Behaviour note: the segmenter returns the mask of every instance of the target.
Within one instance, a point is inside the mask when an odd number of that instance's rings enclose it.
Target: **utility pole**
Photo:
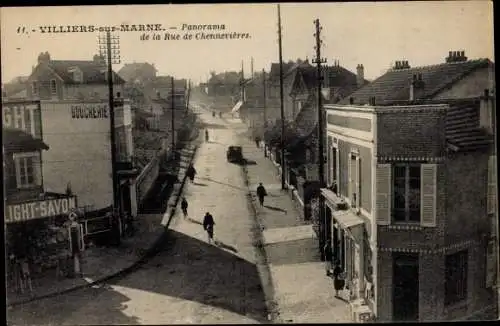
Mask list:
[[[284,101],[283,78],[283,71],[282,48],[282,34],[281,21],[280,4],[277,5],[278,13],[278,30],[279,52],[279,65],[280,69],[279,70],[280,74],[279,78],[280,82],[280,103],[281,125],[281,139],[280,143],[281,151],[281,180],[282,190],[286,189],[285,176],[285,153],[284,144],[285,132],[284,109]]]
[[[267,127],[267,119],[266,94],[266,73],[263,67],[262,71],[263,85],[263,113],[264,127]]]
[[[175,110],[174,103],[174,94],[175,90],[174,83],[174,78],[172,75],[171,80],[171,137],[172,135],[171,140],[172,151],[175,151],[175,134],[174,121],[175,117],[174,108]]]
[[[316,39],[316,43],[315,47],[316,53],[316,57],[312,62],[316,63],[317,71],[317,96],[318,128],[318,167],[320,188],[325,188],[324,167],[324,137],[323,133],[324,129],[322,99],[322,85],[323,81],[322,70],[322,64],[326,63],[326,59],[321,58],[321,46],[322,42],[320,35],[322,28],[320,25],[319,18],[314,21],[316,31],[314,35]],[[324,198],[320,193],[319,200],[319,222],[320,230],[319,243],[322,261],[326,260],[324,246],[325,248],[327,237],[327,229],[325,211],[324,213],[325,207]]]
[[[118,245],[121,243],[121,234],[120,199],[119,188],[116,164],[116,139],[115,116],[114,95],[112,63],[118,64],[120,63],[119,40],[119,36],[112,36],[110,32],[106,32],[106,34],[98,37],[100,54],[107,60],[107,71],[108,93],[110,117],[110,129],[111,151],[112,179],[113,187],[113,231],[117,236],[116,240]]]

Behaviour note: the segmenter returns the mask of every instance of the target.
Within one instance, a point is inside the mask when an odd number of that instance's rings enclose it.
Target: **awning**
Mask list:
[[[4,128],[2,133],[3,139],[3,146],[6,153],[19,152],[31,152],[41,150],[48,150],[49,146],[43,142],[43,140],[35,138],[30,134],[20,129]]]
[[[239,110],[243,104],[243,101],[238,101],[235,105],[231,111],[231,113],[235,113],[235,112],[239,111]]]
[[[349,229],[354,227],[360,225],[364,224],[364,220],[349,210],[337,210],[332,212],[333,217],[334,217],[343,229]]]

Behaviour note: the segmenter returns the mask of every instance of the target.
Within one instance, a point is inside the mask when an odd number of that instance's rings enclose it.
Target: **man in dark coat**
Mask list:
[[[185,197],[183,197],[181,204],[181,208],[185,219],[187,217],[188,213],[187,214],[188,203]]]
[[[186,175],[190,178],[191,182],[194,182],[194,178],[196,174],[196,171],[192,164],[190,164],[186,172]]]
[[[205,230],[206,230],[208,235],[208,242],[209,244],[212,243],[213,239],[214,227],[215,223],[212,215],[208,212],[207,211],[204,217],[203,224],[204,231]]]
[[[259,186],[257,188],[257,195],[259,199],[260,206],[263,206],[264,204],[264,197],[267,196],[267,192],[262,183],[259,183]]]

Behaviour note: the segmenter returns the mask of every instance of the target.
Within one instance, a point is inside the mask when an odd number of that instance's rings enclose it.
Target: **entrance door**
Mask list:
[[[394,254],[393,259],[393,292],[392,296],[393,308],[393,321],[418,321],[419,309],[419,261],[418,254]]]
[[[120,190],[121,196],[121,201],[122,217],[124,212],[126,212],[131,215],[131,200],[130,187],[128,183],[128,182],[123,185],[122,185]]]

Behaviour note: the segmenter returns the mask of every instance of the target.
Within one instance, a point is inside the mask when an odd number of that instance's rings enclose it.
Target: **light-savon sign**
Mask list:
[[[69,214],[72,210],[76,208],[76,197],[68,197],[66,198],[50,199],[46,200],[21,203],[20,204],[8,205],[5,208],[5,223],[12,223],[55,216],[65,214]]]

